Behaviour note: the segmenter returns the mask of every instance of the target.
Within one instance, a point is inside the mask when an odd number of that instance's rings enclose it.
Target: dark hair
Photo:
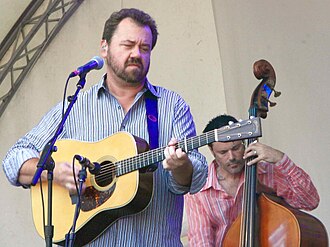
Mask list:
[[[220,128],[229,124],[230,120],[231,121],[235,123],[238,122],[237,119],[232,116],[228,115],[220,115],[216,117],[209,121],[209,123],[208,123],[203,131],[203,133],[205,133],[212,130]]]
[[[122,20],[126,18],[130,18],[134,20],[138,25],[145,26],[149,26],[151,30],[152,36],[152,50],[156,44],[157,40],[158,33],[156,23],[152,17],[146,13],[140,10],[134,8],[130,8],[128,9],[121,9],[120,11],[112,13],[108,20],[105,23],[102,39],[106,40],[109,44],[110,43],[113,35],[117,28],[117,27]]]

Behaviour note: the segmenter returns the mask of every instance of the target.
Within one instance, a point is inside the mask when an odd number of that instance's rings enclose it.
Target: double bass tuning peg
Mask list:
[[[271,89],[274,93],[274,97],[279,97],[281,94],[281,92],[275,90],[274,87],[270,87]]]
[[[277,91],[274,89],[272,89],[274,93],[274,97],[279,97],[281,94],[281,92]]]
[[[272,107],[276,106],[277,103],[276,102],[272,102],[268,100],[270,107]]]
[[[270,101],[267,97],[261,97],[268,102],[270,107],[272,107],[276,106],[277,103],[275,102]]]

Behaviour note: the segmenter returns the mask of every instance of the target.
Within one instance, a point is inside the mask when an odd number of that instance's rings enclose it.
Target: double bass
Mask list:
[[[229,229],[224,238],[222,246],[227,247],[295,247],[299,246],[308,247],[328,247],[328,239],[327,232],[323,224],[315,217],[292,207],[279,197],[270,189],[258,183],[257,176],[257,166],[253,165],[245,167],[245,179],[242,211]],[[250,104],[249,113],[250,117],[256,117],[267,118],[268,106],[274,106],[277,104],[268,100],[273,92],[275,97],[279,96],[280,92],[275,91],[276,76],[272,66],[267,60],[259,60],[254,63],[253,70],[255,77],[262,80],[255,89],[252,95]],[[249,144],[257,139],[248,139]]]

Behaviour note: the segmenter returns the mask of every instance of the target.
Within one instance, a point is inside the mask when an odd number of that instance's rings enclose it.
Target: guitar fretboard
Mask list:
[[[133,171],[156,163],[161,161],[165,159],[164,151],[166,147],[159,147],[161,148],[154,149],[143,153],[134,157],[123,160],[115,163],[117,170],[117,177]],[[176,144],[176,148],[181,148],[183,151],[188,152],[195,149],[213,142],[215,141],[215,134],[212,130],[212,133],[206,133],[200,136],[186,139],[180,141]]]

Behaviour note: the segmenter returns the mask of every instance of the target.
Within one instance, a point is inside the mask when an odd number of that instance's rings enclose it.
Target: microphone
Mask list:
[[[96,162],[92,162],[88,159],[85,157],[79,155],[75,155],[74,158],[79,161],[79,163],[83,166],[88,168],[90,173],[95,175],[99,173],[101,168],[100,164]]]
[[[94,56],[89,62],[84,65],[79,67],[69,75],[69,78],[75,77],[75,76],[87,74],[89,71],[94,69],[98,70],[102,68],[104,64],[104,63],[103,59],[97,56]]]

